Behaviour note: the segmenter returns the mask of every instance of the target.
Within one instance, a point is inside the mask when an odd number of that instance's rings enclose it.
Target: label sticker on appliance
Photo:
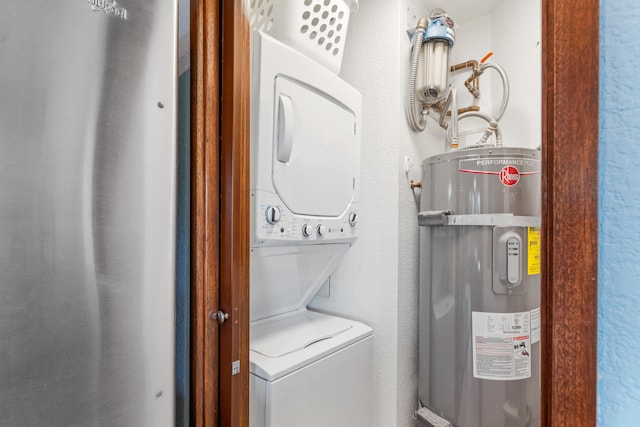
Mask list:
[[[523,176],[538,174],[540,171],[540,163],[537,159],[517,158],[479,158],[475,159],[459,160],[459,172],[466,173],[484,175],[495,175],[502,184],[508,187],[512,187],[518,184]]]
[[[472,328],[473,374],[475,378],[502,381],[525,379],[531,377],[531,343],[530,336],[531,312],[503,313],[474,312],[472,314]]]
[[[528,275],[535,275],[540,274],[541,270],[541,250],[540,227],[528,227],[528,252]]]
[[[540,307],[531,310],[531,344],[534,344],[540,341],[541,329],[541,320]]]

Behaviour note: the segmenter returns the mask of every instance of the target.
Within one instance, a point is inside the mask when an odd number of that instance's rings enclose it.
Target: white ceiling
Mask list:
[[[429,3],[434,4],[434,7],[439,7],[446,11],[458,25],[462,25],[474,19],[492,12],[501,0],[448,0],[444,1],[430,1]]]

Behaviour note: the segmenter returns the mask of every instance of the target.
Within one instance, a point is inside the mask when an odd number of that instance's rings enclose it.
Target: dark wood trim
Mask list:
[[[216,426],[218,422],[218,396],[219,388],[218,365],[218,326],[210,314],[218,311],[219,249],[219,226],[220,222],[219,179],[220,174],[219,157],[220,112],[219,65],[220,61],[219,0],[191,0],[191,7],[191,200],[191,386],[191,404],[190,417],[192,426]]]
[[[542,104],[543,108],[542,229],[543,266],[542,287],[543,334],[542,361],[542,417],[544,426],[596,426],[597,312],[597,178],[598,130],[599,2],[595,0],[543,0]]]
[[[249,156],[250,136],[250,63],[249,28],[243,12],[243,0],[229,0],[222,3],[222,78],[221,83],[222,97],[221,124],[221,195],[220,304],[222,309],[231,316],[221,329],[220,344],[220,421],[222,426],[236,426],[241,427],[249,425],[249,237],[250,188],[249,177],[250,160]],[[240,361],[240,374],[231,375],[232,361]]]

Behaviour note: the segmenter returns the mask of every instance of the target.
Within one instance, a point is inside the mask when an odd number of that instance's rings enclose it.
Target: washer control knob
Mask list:
[[[302,228],[302,233],[304,237],[309,237],[312,235],[313,231],[313,227],[307,224],[304,224]]]
[[[275,224],[279,222],[281,218],[281,214],[280,209],[276,206],[268,205],[265,211],[265,215],[266,221],[270,224]]]
[[[319,236],[324,236],[326,233],[326,227],[323,225],[318,225],[317,228],[317,232]]]
[[[355,212],[351,212],[348,217],[348,222],[351,226],[355,226],[357,221],[357,215]]]

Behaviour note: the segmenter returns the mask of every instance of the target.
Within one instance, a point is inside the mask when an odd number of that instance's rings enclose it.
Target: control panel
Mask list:
[[[525,293],[526,271],[526,227],[507,227],[495,226],[493,230],[493,290],[495,294],[516,295],[521,295]]]
[[[252,237],[252,246],[285,245],[293,242],[314,244],[325,243],[352,242],[357,236],[359,221],[359,214],[356,203],[351,203],[346,211],[337,217],[306,216],[298,215],[290,211],[275,194],[265,191],[257,191],[251,193],[253,214],[251,215]]]
[[[519,237],[513,237],[508,238],[506,247],[507,251],[506,275],[508,283],[512,285],[518,284],[520,280],[520,266],[521,262],[520,253],[520,249],[521,243]]]

